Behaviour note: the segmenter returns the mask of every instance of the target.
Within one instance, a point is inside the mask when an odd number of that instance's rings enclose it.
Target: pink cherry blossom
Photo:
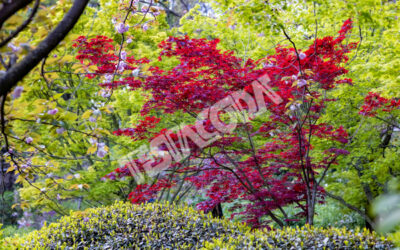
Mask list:
[[[127,65],[125,62],[121,61],[120,63],[119,61],[118,70],[118,71],[122,72],[126,69],[125,68]]]
[[[116,24],[115,28],[117,32],[121,34],[127,32],[129,29],[129,25],[125,25],[124,23],[120,23]]]
[[[159,9],[154,7],[152,8],[154,8],[153,13],[154,16],[156,16],[160,15]]]
[[[105,77],[105,83],[110,83],[113,79],[113,74],[106,74]]]
[[[90,138],[89,141],[91,144],[92,145],[96,145],[97,143],[97,139],[93,138]]]
[[[47,112],[49,115],[55,115],[58,111],[58,109],[56,108],[52,109]]]
[[[102,158],[108,153],[102,148],[97,151],[97,156],[100,158]]]
[[[307,85],[307,81],[303,79],[300,79],[297,84],[298,87],[302,87],[306,85]]]
[[[17,86],[14,90],[13,94],[12,95],[13,99],[16,99],[20,97],[23,91],[23,87],[21,86]]]
[[[126,60],[127,56],[127,52],[125,51],[121,51],[121,58],[122,60]]]
[[[14,44],[11,43],[7,45],[10,49],[11,47],[12,52],[16,53],[16,52],[20,51],[21,48],[14,45]]]
[[[56,129],[57,134],[62,134],[65,130],[65,129],[61,127]]]
[[[101,96],[104,98],[107,98],[111,96],[111,93],[108,91],[104,90],[101,92]]]

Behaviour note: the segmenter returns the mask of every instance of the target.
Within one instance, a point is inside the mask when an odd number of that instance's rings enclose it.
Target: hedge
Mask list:
[[[71,216],[63,217],[58,223],[54,223],[44,227],[40,231],[31,232],[27,237],[21,248],[30,249],[34,248],[43,249],[135,249],[157,249],[198,248],[204,245],[207,240],[224,236],[234,236],[249,230],[246,226],[238,223],[231,223],[226,220],[213,219],[210,215],[206,215],[186,206],[176,206],[168,204],[149,203],[141,206],[124,203],[117,203],[111,206],[89,209],[82,212],[75,212]]]
[[[257,231],[240,235],[236,238],[225,239],[221,238],[206,243],[204,249],[294,249],[368,249],[390,249],[394,248],[393,244],[384,237],[379,237],[375,232],[371,233],[368,229],[358,230],[348,230],[344,228],[330,228],[326,229],[313,227],[307,225],[303,227],[277,229],[269,231]]]
[[[31,233],[22,238],[14,239],[14,244],[18,244],[18,249],[200,249],[328,249],[389,249],[393,247],[388,240],[366,230],[351,231],[344,229],[332,228],[326,229],[310,227],[277,229],[269,231],[250,231],[250,228],[242,224],[222,219],[211,218],[210,214],[206,215],[187,206],[177,206],[166,203],[150,203],[142,205],[134,205],[120,202],[111,206],[88,209],[84,211],[73,213],[60,219],[59,222],[46,225],[40,230]]]

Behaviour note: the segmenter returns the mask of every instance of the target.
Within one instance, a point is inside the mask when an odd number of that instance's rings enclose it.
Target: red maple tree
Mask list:
[[[317,38],[305,51],[278,45],[274,54],[259,60],[243,60],[230,51],[222,51],[217,48],[219,40],[193,39],[186,37],[171,37],[159,45],[161,49],[159,61],[166,57],[175,57],[179,62],[169,70],[151,66],[147,75],[140,74],[124,76],[124,72],[137,71],[141,65],[148,64],[149,60],[114,54],[113,40],[100,36],[90,39],[81,36],[74,45],[79,48],[78,59],[87,66],[96,65],[98,69],[87,76],[105,75],[106,81],[101,85],[108,89],[123,85],[149,93],[149,97],[141,112],[143,119],[136,127],[118,130],[114,134],[128,136],[135,140],[150,141],[160,135],[168,136],[179,151],[187,150],[191,153],[179,162],[174,162],[150,182],[137,185],[129,197],[133,203],[145,202],[163,196],[163,190],[172,188],[182,191],[182,184],[189,183],[195,188],[203,191],[207,199],[196,206],[207,212],[222,203],[233,203],[234,216],[241,216],[254,227],[266,227],[271,220],[282,226],[305,215],[307,223],[313,224],[316,202],[323,202],[324,192],[321,183],[330,167],[337,162],[338,156],[349,153],[343,149],[348,140],[348,135],[343,127],[335,128],[319,121],[327,102],[336,101],[323,94],[341,84],[352,84],[351,79],[343,78],[347,71],[342,65],[349,60],[347,55],[357,44],[343,42],[352,27],[352,21],[347,19],[336,37]],[[183,144],[179,133],[158,127],[167,114],[193,117],[193,121],[219,101],[241,90],[253,97],[257,96],[250,84],[266,74],[270,77],[269,85],[282,100],[278,104],[264,95],[263,100],[267,109],[265,113],[250,120],[244,119],[238,122],[234,131],[219,134],[208,116],[196,121],[203,126],[208,135],[218,134],[221,138],[204,147],[200,147],[192,140]],[[107,176],[113,179],[131,175],[127,165],[117,169]],[[297,207],[300,212],[294,216],[287,215],[285,208],[290,205]],[[139,169],[149,160],[144,158],[132,159]],[[327,145],[323,150],[314,148],[313,143],[320,141]],[[187,127],[200,135],[199,127],[194,124]],[[154,166],[163,161],[155,156]],[[220,113],[220,121],[225,123],[224,114]],[[166,147],[160,147],[159,151],[167,151]],[[246,107],[246,102],[239,102],[241,106]]]

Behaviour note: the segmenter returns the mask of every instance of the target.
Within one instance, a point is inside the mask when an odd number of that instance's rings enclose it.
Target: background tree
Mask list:
[[[160,14],[156,9],[142,11],[142,6],[133,6],[133,2],[113,3],[110,8],[100,8],[110,2],[101,1],[99,6],[93,5],[88,7],[70,35],[66,37],[60,47],[41,63],[41,67],[28,76],[22,94],[13,97],[6,107],[7,118],[10,122],[6,129],[13,152],[14,161],[8,171],[16,171],[18,175],[17,182],[24,186],[18,190],[22,200],[16,205],[46,211],[55,211],[61,214],[67,213],[69,209],[77,209],[109,203],[116,199],[127,199],[127,190],[123,189],[129,186],[129,182],[109,183],[100,180],[103,176],[114,168],[119,154],[125,154],[133,145],[123,140],[116,140],[109,131],[114,131],[122,124],[134,122],[136,106],[140,105],[140,93],[131,94],[125,91],[107,92],[101,90],[96,82],[82,78],[89,71],[76,66],[73,60],[72,40],[77,37],[76,33],[99,34],[103,33],[114,37],[121,43],[117,49],[128,47],[134,50],[145,51],[151,55],[153,41],[150,37],[156,35],[163,39],[165,33],[158,33],[158,27],[165,27],[165,22],[158,23],[155,18]],[[31,30],[27,30],[21,36],[39,39],[31,41],[34,45],[61,16],[66,6],[61,5],[51,10],[45,7],[39,14],[40,22],[35,23]],[[117,32],[120,24],[131,25],[130,33],[122,34]],[[116,112],[111,112],[114,105],[130,105]],[[131,14],[134,7],[138,14]],[[112,150],[112,157],[107,153]],[[8,161],[11,155],[7,154]],[[154,23],[154,28],[149,26]]]
[[[387,123],[376,118],[365,119],[359,112],[369,91],[375,91],[387,98],[399,96],[399,80],[396,73],[398,48],[397,44],[399,7],[399,1],[371,1],[360,3],[356,1],[301,1],[294,3],[275,1],[262,2],[256,1],[220,1],[211,6],[217,15],[211,16],[204,15],[195,8],[183,18],[181,30],[193,36],[221,37],[221,47],[232,50],[241,55],[259,59],[261,54],[269,51],[278,42],[291,45],[279,27],[283,27],[297,47],[302,47],[310,39],[327,35],[340,25],[345,18],[352,17],[355,28],[349,41],[360,41],[357,49],[351,55],[347,66],[349,70],[348,77],[353,79],[354,86],[343,85],[328,94],[337,101],[328,105],[324,120],[337,126],[343,125],[350,134],[358,132],[347,149],[351,152],[348,157],[342,159],[337,167],[328,173],[327,188],[341,208],[340,213],[349,214],[351,210],[356,212],[350,216],[363,218],[367,226],[372,220],[368,212],[371,201],[380,194],[384,193],[399,167],[396,153],[398,133],[395,128],[391,136],[387,136],[390,131]],[[386,158],[382,153],[382,141],[386,141],[389,146],[384,148]],[[391,175],[387,166],[393,166]],[[329,201],[327,207],[332,205]]]

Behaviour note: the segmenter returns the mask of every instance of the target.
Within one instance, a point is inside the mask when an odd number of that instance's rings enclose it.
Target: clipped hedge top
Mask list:
[[[71,216],[63,217],[58,223],[54,223],[44,227],[40,230],[30,233],[22,247],[28,248],[49,249],[82,249],[86,247],[90,249],[122,249],[126,248],[155,249],[167,248],[171,249],[182,248],[197,248],[204,245],[205,241],[226,235],[233,236],[248,230],[246,226],[224,220],[214,219],[207,215],[186,206],[175,206],[167,204],[149,203],[141,206],[124,203],[117,203],[111,206],[89,209],[82,212],[75,212]]]
[[[19,241],[24,242],[17,249],[164,249],[261,249],[390,249],[394,246],[386,239],[368,231],[353,231],[335,228],[325,229],[306,226],[301,228],[287,228],[268,231],[250,231],[250,228],[242,224],[214,218],[187,206],[177,206],[168,204],[150,203],[143,205],[135,205],[120,202],[108,207],[104,207],[88,209],[82,212],[75,212],[68,216],[61,218],[59,222],[51,224],[31,233]]]
[[[222,238],[214,239],[212,243],[208,242],[205,245],[205,249],[292,249],[359,249],[393,249],[394,245],[385,238],[379,236],[375,233],[365,229],[361,231],[358,229],[354,231],[343,228],[330,228],[326,229],[314,227],[306,225],[302,227],[278,229],[270,231],[256,231],[240,235],[236,238],[231,238],[227,240]]]

